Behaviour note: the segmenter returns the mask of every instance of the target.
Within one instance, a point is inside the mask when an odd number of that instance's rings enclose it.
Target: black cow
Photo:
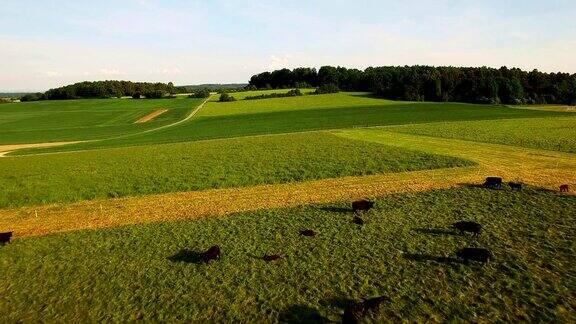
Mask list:
[[[282,258],[281,256],[277,254],[272,255],[268,255],[266,253],[263,257],[263,260],[267,262],[274,261],[279,259]]]
[[[457,257],[467,262],[470,261],[474,261],[482,263],[486,263],[490,260],[491,254],[489,250],[482,248],[464,248],[457,251],[456,252]]]
[[[361,199],[363,200],[354,201],[352,204],[352,208],[354,213],[356,213],[360,211],[369,211],[374,206],[374,202],[371,201],[366,199]]]
[[[352,324],[359,323],[362,318],[370,311],[377,311],[380,305],[386,298],[382,296],[380,297],[370,298],[358,303],[354,303],[345,308],[342,318],[342,323],[347,324]]]
[[[480,224],[473,221],[460,221],[452,224],[452,227],[457,230],[462,234],[465,232],[470,232],[474,234],[476,236],[480,234],[481,232],[481,226]]]
[[[509,187],[512,189],[518,190],[522,190],[522,183],[518,182],[508,182]]]
[[[7,244],[11,242],[11,239],[13,235],[13,232],[2,232],[4,233],[0,233],[0,245],[2,245]]]
[[[306,236],[315,236],[316,234],[316,232],[312,230],[308,229],[306,230],[301,230],[300,233],[301,235]]]
[[[353,221],[353,223],[361,226],[364,225],[364,220],[361,218],[357,216],[354,216]]]
[[[502,187],[502,178],[500,177],[487,177],[483,185],[484,187],[494,189],[501,189]]]
[[[569,186],[568,184],[564,184],[559,187],[561,193],[562,192],[569,192]]]
[[[219,259],[221,254],[220,249],[218,245],[215,245],[211,247],[206,251],[201,254],[201,258],[204,263],[208,263],[212,260],[216,260]]]

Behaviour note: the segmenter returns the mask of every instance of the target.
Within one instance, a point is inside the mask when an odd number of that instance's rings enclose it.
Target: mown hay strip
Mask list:
[[[377,136],[371,139],[389,144],[467,158],[475,161],[480,165],[475,167],[443,169],[319,180],[306,182],[201,191],[82,202],[68,205],[61,204],[0,210],[0,230],[14,230],[17,237],[42,235],[84,229],[94,229],[152,222],[225,215],[236,212],[263,209],[287,207],[313,203],[325,203],[398,193],[450,188],[464,184],[480,184],[486,176],[500,176],[508,180],[521,181],[527,184],[553,189],[564,183],[576,184],[576,154],[537,150],[506,146],[383,132],[377,132]],[[341,135],[356,138],[369,138],[368,129],[341,133]]]
[[[168,109],[161,109],[154,111],[142,117],[136,121],[134,122],[137,123],[145,123],[150,121],[168,111]]]
[[[69,144],[78,143],[78,141],[73,141],[69,142],[54,142],[42,143],[22,144],[18,144],[0,145],[0,157],[2,157],[11,152],[16,150],[32,148],[50,147],[64,145]]]

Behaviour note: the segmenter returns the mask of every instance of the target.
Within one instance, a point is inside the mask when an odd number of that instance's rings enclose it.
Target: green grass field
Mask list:
[[[541,118],[527,119],[494,120],[436,123],[413,125],[406,125],[395,127],[387,127],[386,130],[396,132],[438,137],[459,139],[517,146],[576,153],[576,116],[570,117]]]
[[[176,126],[152,132],[114,139],[49,148],[22,150],[18,154],[69,151],[103,148],[178,142],[257,135],[372,126],[414,124],[436,122],[520,118],[528,118],[569,115],[569,113],[516,109],[500,106],[479,105],[455,103],[419,103],[397,102],[375,98],[359,93],[341,93],[332,95],[312,95],[297,97],[242,101],[227,103],[209,102],[190,120]]]
[[[389,196],[376,200],[376,208],[364,217],[367,223],[361,228],[351,223],[352,215],[347,204],[314,205],[297,208],[272,210],[191,221],[151,224],[18,240],[0,249],[0,318],[3,322],[26,321],[54,321],[73,322],[149,320],[153,321],[268,322],[339,321],[343,308],[353,300],[381,295],[388,297],[378,312],[368,314],[371,321],[462,322],[575,322],[576,300],[573,293],[576,282],[574,273],[576,197],[532,189],[519,192],[507,190],[495,191],[476,188],[462,188],[415,194]],[[454,258],[454,251],[465,246],[485,247],[492,251],[493,259],[485,266],[461,263]],[[451,223],[463,219],[477,220],[485,229],[479,238],[456,235],[448,228]],[[202,251],[215,244],[221,245],[222,259],[207,265],[194,263],[194,256],[181,250]],[[281,253],[284,258],[271,264],[260,259],[266,253]],[[301,237],[298,231],[309,228],[318,231],[317,237]]]
[[[189,119],[182,122],[203,100],[186,98],[154,100],[109,99],[105,100],[48,101],[0,106],[0,144],[87,140],[95,141],[50,148],[19,150],[0,158],[0,232],[15,230],[13,243],[0,247],[0,322],[122,322],[138,320],[180,322],[339,322],[343,309],[353,301],[376,296],[387,297],[379,311],[368,314],[368,322],[576,322],[575,271],[576,197],[526,185],[522,191],[491,190],[465,185],[486,176],[504,174],[506,181],[520,181],[549,188],[576,181],[576,117],[569,111],[455,103],[398,102],[374,98],[363,92],[218,103],[215,95]],[[453,252],[467,246],[490,248],[494,258],[485,266],[460,262]],[[368,195],[376,201],[375,209],[362,216],[367,223],[361,228],[352,223],[349,200]],[[482,223],[483,233],[477,238],[459,235],[449,230],[451,222],[470,219]],[[197,263],[197,254],[216,243],[222,248],[222,259],[207,265]],[[147,124],[133,124],[136,119],[162,108],[170,110]],[[261,258],[265,253],[282,255],[283,259],[267,264]],[[315,229],[317,237],[299,236],[302,229]],[[262,92],[233,93],[237,98]]]
[[[0,207],[9,207],[33,204],[77,201],[89,199],[131,196],[181,191],[186,191],[300,181],[346,176],[464,166],[473,164],[461,159],[390,147],[379,144],[347,139],[324,133],[309,133],[248,138],[111,149],[98,151],[5,158],[0,159]]]
[[[0,144],[13,144],[89,140],[113,137],[142,131],[173,123],[184,118],[190,111],[201,103],[202,99],[189,99],[167,99],[145,100],[119,99],[103,99],[52,101],[46,101],[5,104],[0,109]],[[170,109],[150,122],[140,124],[133,123],[140,118],[158,109]]]

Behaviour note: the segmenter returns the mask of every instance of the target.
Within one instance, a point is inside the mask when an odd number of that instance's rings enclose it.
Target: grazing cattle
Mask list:
[[[481,248],[464,248],[457,251],[456,254],[458,258],[462,259],[467,262],[470,261],[474,261],[484,263],[488,262],[491,256],[489,250]]]
[[[509,182],[508,184],[511,189],[518,190],[522,190],[522,183],[518,182]]]
[[[352,324],[359,323],[362,318],[370,311],[377,311],[380,305],[386,298],[382,296],[365,300],[361,302],[354,303],[345,308],[342,318],[342,323],[347,324]]]
[[[0,233],[0,245],[2,245],[7,244],[11,242],[11,237],[12,239],[13,232],[2,232],[4,233]]]
[[[208,263],[212,260],[214,260],[219,259],[221,254],[220,249],[218,245],[216,245],[209,248],[209,249],[201,254],[201,258],[204,263]]]
[[[562,192],[569,192],[569,188],[568,184],[564,184],[559,187],[561,193]]]
[[[352,204],[352,208],[354,213],[356,213],[360,211],[369,211],[374,206],[374,202],[370,201],[366,199],[361,199],[363,200],[354,201]]]
[[[481,226],[480,224],[473,221],[460,221],[455,223],[454,224],[453,222],[452,227],[457,230],[462,234],[465,232],[470,232],[474,234],[476,236],[480,234],[481,232]]]
[[[502,178],[500,177],[487,177],[483,185],[484,187],[494,189],[501,189],[502,187]]]
[[[306,236],[315,236],[316,234],[316,232],[312,230],[308,229],[306,230],[301,230],[300,233],[301,235]]]
[[[364,220],[361,218],[357,216],[354,216],[353,221],[353,223],[361,226],[364,225]]]
[[[277,254],[271,255],[269,255],[265,254],[263,258],[264,261],[268,262],[277,260],[283,257],[281,257],[281,256]]]

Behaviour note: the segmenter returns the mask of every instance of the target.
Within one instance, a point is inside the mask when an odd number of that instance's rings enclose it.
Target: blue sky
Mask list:
[[[139,81],[172,81],[177,84],[244,82],[253,74],[266,70],[287,67],[333,65],[361,68],[384,65],[404,65],[505,66],[554,72],[558,71],[576,73],[576,1],[501,0],[497,1],[415,1],[337,1],[225,1],[135,0],[113,1],[53,1],[0,0],[0,90],[41,90],[83,80],[121,79]]]

